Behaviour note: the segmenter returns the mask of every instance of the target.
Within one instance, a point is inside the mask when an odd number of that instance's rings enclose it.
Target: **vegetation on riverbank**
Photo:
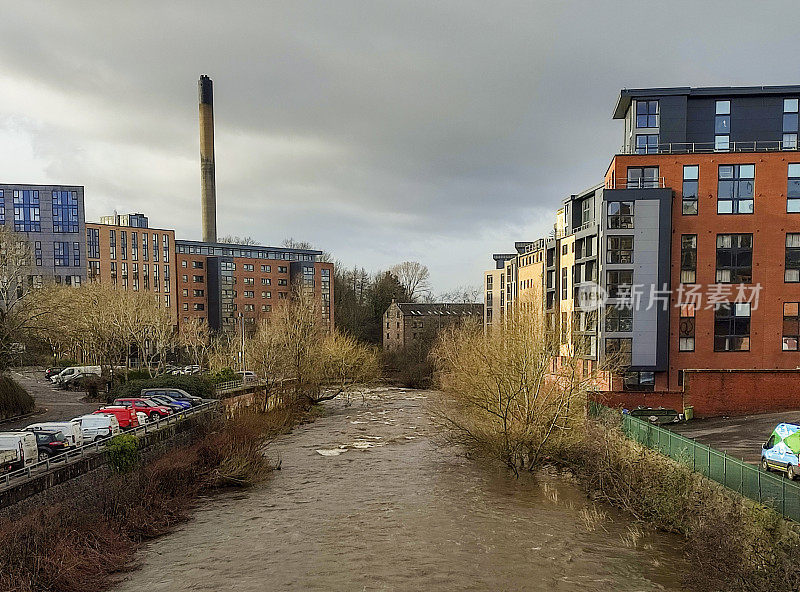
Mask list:
[[[134,559],[139,543],[170,531],[174,526],[187,518],[199,493],[221,487],[248,486],[266,477],[273,467],[263,451],[266,443],[298,422],[303,416],[294,409],[275,409],[265,413],[243,413],[231,420],[197,421],[192,430],[192,441],[140,463],[130,463],[128,454],[119,454],[113,470],[101,483],[85,491],[83,495],[55,503],[38,505],[18,516],[8,511],[0,522],[0,590],[80,592],[95,592],[106,589],[120,574],[134,567]]]
[[[24,415],[30,413],[34,410],[35,404],[34,400],[28,392],[8,375],[0,375],[0,419],[4,419]]]
[[[750,502],[682,465],[628,439],[620,430],[618,416],[590,419],[586,413],[587,398],[596,374],[585,371],[575,355],[562,358],[568,366],[552,367],[553,354],[563,347],[534,315],[528,315],[484,334],[480,327],[463,326],[443,332],[432,353],[442,397],[433,410],[449,441],[457,444],[471,454],[496,458],[515,471],[534,471],[547,464],[569,470],[576,475],[590,497],[628,511],[634,519],[683,536],[685,544],[684,550],[692,570],[685,575],[685,588],[698,591],[788,592],[800,589],[800,530],[771,510]]]

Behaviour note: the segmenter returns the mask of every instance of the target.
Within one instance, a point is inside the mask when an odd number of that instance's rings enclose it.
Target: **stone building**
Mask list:
[[[396,350],[411,345],[417,341],[432,337],[442,328],[455,322],[461,322],[471,319],[478,323],[483,323],[484,304],[428,303],[424,304],[410,303],[398,303],[393,301],[383,316],[383,346],[385,350]]]

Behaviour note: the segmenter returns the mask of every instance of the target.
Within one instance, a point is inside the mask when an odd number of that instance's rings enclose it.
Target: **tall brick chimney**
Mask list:
[[[217,242],[216,213],[215,166],[214,147],[213,87],[212,80],[206,75],[201,75],[198,84],[199,106],[200,140],[201,190],[202,241],[213,243]]]

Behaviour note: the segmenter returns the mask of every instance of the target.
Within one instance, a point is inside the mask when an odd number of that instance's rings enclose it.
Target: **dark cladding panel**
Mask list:
[[[659,98],[659,144],[682,143],[686,143],[687,96],[683,95],[676,96],[665,96]]]
[[[209,327],[216,332],[221,329],[221,296],[220,273],[220,261],[219,257],[211,256],[206,259],[207,274],[208,308],[207,315]]]

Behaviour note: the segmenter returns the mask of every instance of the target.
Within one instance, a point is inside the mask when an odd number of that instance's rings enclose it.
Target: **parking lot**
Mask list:
[[[774,412],[749,416],[700,419],[678,424],[668,424],[664,426],[675,432],[724,452],[733,457],[742,459],[747,462],[757,464],[760,460],[761,446],[768,438],[775,426],[781,423],[800,423],[800,410],[781,412]]]
[[[20,420],[12,420],[0,423],[0,431],[9,431],[23,428],[29,424],[48,421],[61,421],[92,412],[101,407],[100,403],[95,403],[80,401],[87,393],[61,390],[45,379],[43,369],[35,368],[14,369],[10,375],[17,381],[34,397],[37,409],[42,412]]]

